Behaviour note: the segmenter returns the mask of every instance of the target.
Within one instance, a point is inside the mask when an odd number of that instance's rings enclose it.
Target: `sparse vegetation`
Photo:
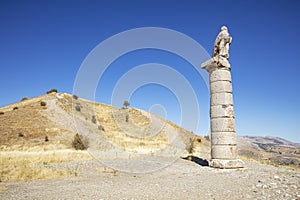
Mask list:
[[[82,138],[77,132],[76,135],[75,135],[73,140],[72,143],[73,148],[75,148],[77,150],[86,150],[87,148],[87,144],[86,140],[85,143]]]
[[[13,110],[17,110],[19,108],[17,106],[13,108]]]
[[[45,142],[48,142],[49,141],[48,136],[45,136]]]
[[[129,120],[129,115],[127,113],[125,118],[126,122],[130,121]]]
[[[102,125],[98,125],[98,129],[102,131],[105,131],[104,127]]]
[[[209,135],[205,135],[204,138],[208,141],[210,141],[210,136]]]
[[[58,92],[57,89],[52,89],[46,92],[47,94],[56,93]]]
[[[24,137],[25,136],[24,133],[20,132],[18,134],[19,137]]]
[[[125,100],[123,104],[125,107],[126,109],[130,104],[130,102],[126,100]]]
[[[23,97],[21,100],[21,101],[25,101],[29,99],[28,97]]]
[[[4,115],[4,112],[0,111],[0,115]]]
[[[91,122],[92,120],[92,123],[96,124],[97,120],[95,115],[93,115],[92,118]]]
[[[45,106],[48,104],[44,101],[42,101],[41,100],[40,105],[44,107]]]
[[[65,150],[57,150],[55,151],[41,151],[37,152],[15,151],[11,151],[7,152],[3,151],[0,152],[1,163],[0,172],[0,182],[17,181],[25,181],[41,179],[52,179],[65,177],[76,176],[73,170],[67,169],[58,169],[50,168],[46,165],[56,163],[68,162],[78,160],[91,160],[92,158],[88,153],[83,151]]]
[[[74,94],[72,95],[73,99],[77,100],[78,98],[78,96]]]
[[[75,110],[79,112],[81,112],[81,107],[78,103],[75,107]]]
[[[194,145],[194,139],[190,138],[189,141],[189,142],[186,146],[186,150],[187,150],[189,154],[193,154],[195,146]]]

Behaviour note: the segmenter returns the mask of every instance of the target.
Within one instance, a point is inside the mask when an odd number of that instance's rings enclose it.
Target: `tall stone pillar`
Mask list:
[[[219,54],[207,61],[201,64],[201,68],[205,69],[209,72],[210,86],[210,117],[211,139],[211,159],[210,166],[217,168],[239,168],[243,167],[243,161],[237,159],[237,146],[234,113],[232,91],[232,82],[231,78],[230,65],[227,59],[229,57],[228,54],[229,44],[227,47],[227,58]],[[218,44],[218,37],[215,44],[215,48],[219,48],[216,44]],[[214,51],[219,51],[215,49]]]

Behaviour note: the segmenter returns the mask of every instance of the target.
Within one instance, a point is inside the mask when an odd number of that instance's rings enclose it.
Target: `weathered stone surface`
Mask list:
[[[232,93],[213,93],[215,94],[211,94],[211,106],[222,105],[233,105],[233,102]]]
[[[214,145],[235,145],[237,144],[236,137],[236,133],[234,132],[212,132],[211,135],[211,144]]]
[[[211,118],[215,118],[226,117],[233,118],[234,116],[234,110],[232,105],[217,105],[215,106],[211,106],[210,110],[210,114]]]
[[[210,81],[211,83],[217,81],[230,81],[230,83],[232,79],[231,78],[231,74],[229,70],[219,69],[217,70],[215,70],[211,72],[210,77]]]
[[[209,164],[210,164],[211,167],[223,169],[230,169],[243,168],[244,164],[244,162],[242,160],[238,159],[229,160],[217,159],[212,159]]]
[[[234,118],[214,118],[216,119],[211,119],[211,132],[235,132],[235,123]]]
[[[211,154],[213,159],[236,159],[237,157],[237,146],[235,145],[212,145],[211,150]]]
[[[206,61],[201,64],[201,68],[205,69],[206,70],[210,73],[215,70],[219,68],[218,67],[215,62],[214,59],[210,58],[212,59],[210,59]]]
[[[232,86],[231,82],[227,81],[215,81],[217,82],[212,82],[210,85],[210,90],[211,94],[216,93],[220,93],[225,92],[232,93]]]
[[[212,159],[211,166],[218,168],[236,168],[243,167],[243,163],[237,159],[237,152],[235,128],[234,112],[233,105],[232,88],[230,68],[230,63],[228,62],[229,54],[229,46],[232,40],[231,36],[228,32],[227,27],[223,26],[215,41],[213,54],[212,58],[201,64],[201,67],[207,70],[210,75],[210,114],[211,136],[211,155]]]
[[[229,55],[229,46],[232,40],[232,38],[228,32],[228,30],[226,26],[222,26],[221,29],[221,30],[217,37],[215,41],[213,54],[212,56],[216,63],[219,67],[226,67],[230,68],[230,65],[228,61]]]

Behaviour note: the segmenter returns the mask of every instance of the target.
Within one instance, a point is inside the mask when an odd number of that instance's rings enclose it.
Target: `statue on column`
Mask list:
[[[214,44],[214,48],[213,55],[212,54],[213,59],[218,66],[219,67],[225,67],[230,68],[230,64],[228,60],[229,56],[229,46],[232,41],[232,38],[228,32],[228,30],[226,26],[222,26],[221,28],[221,32],[218,35],[216,39]]]

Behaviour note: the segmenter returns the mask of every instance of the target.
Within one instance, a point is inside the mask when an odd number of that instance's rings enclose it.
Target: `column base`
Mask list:
[[[209,163],[210,167],[224,169],[230,169],[243,168],[244,166],[244,162],[242,160],[238,159],[231,160],[219,159],[212,159]]]

